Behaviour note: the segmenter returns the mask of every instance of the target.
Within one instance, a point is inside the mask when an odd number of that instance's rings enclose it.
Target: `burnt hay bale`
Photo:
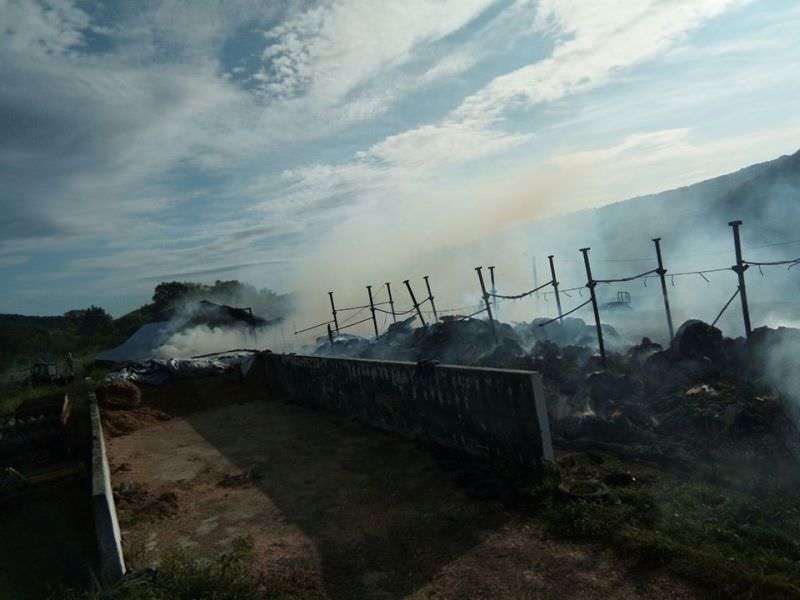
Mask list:
[[[110,410],[120,410],[136,408],[141,405],[141,393],[138,387],[130,381],[124,380],[118,380],[102,384],[96,390],[96,395],[99,405]]]

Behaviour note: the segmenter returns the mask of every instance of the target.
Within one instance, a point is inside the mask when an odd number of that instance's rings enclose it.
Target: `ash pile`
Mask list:
[[[351,335],[320,338],[313,353],[320,355],[407,361],[436,361],[449,364],[532,370],[543,374],[554,442],[562,447],[611,452],[627,458],[648,460],[693,470],[699,462],[746,462],[754,468],[774,470],[776,464],[790,464],[800,460],[800,435],[798,431],[800,396],[800,329],[756,329],[749,340],[725,338],[719,329],[696,319],[683,323],[667,348],[644,337],[637,345],[625,345],[620,334],[607,324],[603,326],[609,352],[604,366],[596,350],[595,329],[581,319],[569,318],[540,327],[543,320],[511,325],[495,321],[496,341],[489,321],[471,318],[447,317],[426,327],[414,327],[414,318],[392,324],[384,334],[373,340]]]

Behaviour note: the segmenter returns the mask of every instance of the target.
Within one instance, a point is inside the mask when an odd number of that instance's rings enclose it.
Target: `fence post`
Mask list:
[[[579,250],[583,255],[587,277],[587,283],[586,287],[589,289],[594,315],[600,353],[603,366],[606,367],[606,356],[603,338],[602,329],[595,290],[597,284],[593,279],[588,255],[590,248],[583,248]]]
[[[428,275],[425,275],[423,278],[425,282],[428,294],[428,297],[431,303],[431,306],[434,318],[434,322],[438,322],[439,320],[434,300],[434,297],[432,293]]]
[[[405,280],[403,282],[406,286],[412,301],[414,307],[421,322],[423,327],[427,327],[427,324],[421,311],[419,305],[416,300],[412,289],[409,280]]]
[[[746,287],[744,273],[749,267],[744,262],[742,256],[739,226],[743,225],[741,220],[735,220],[728,223],[733,229],[733,233],[736,259],[736,265],[732,267],[732,270],[737,273],[738,279],[738,285],[745,329],[746,337],[749,339],[751,335],[751,324],[748,304],[746,292]]]
[[[489,319],[495,344],[498,340],[496,330],[488,294],[486,288],[482,272],[482,267],[480,266],[475,268],[478,275],[479,280],[482,292],[482,295]]]
[[[491,289],[492,301],[495,317],[498,313],[497,308],[497,300],[496,293],[497,293],[495,277],[495,266],[489,266]]]
[[[556,299],[557,313],[559,322],[562,322],[562,309],[560,300],[560,296],[558,288],[559,287],[559,283],[557,279],[553,261],[554,255],[549,255],[548,258],[551,274],[551,282],[554,289],[555,301]]]
[[[373,324],[376,338],[380,335],[379,334],[376,316],[376,310],[374,304],[371,288],[373,286],[370,285],[366,286],[368,292],[369,302]]]
[[[397,321],[392,294],[390,281],[385,283],[387,289],[389,300],[390,309],[393,320],[396,324]]]
[[[664,268],[660,243],[661,238],[654,238],[652,241],[654,242],[656,251],[658,267],[656,271],[660,278],[663,299],[668,327],[670,339],[671,342],[674,337],[674,330],[673,323],[669,301],[665,276],[667,272]]]
[[[336,333],[339,334],[339,327],[337,315],[337,310],[336,312],[333,296],[333,292],[329,291],[330,304],[331,306],[333,320]]]

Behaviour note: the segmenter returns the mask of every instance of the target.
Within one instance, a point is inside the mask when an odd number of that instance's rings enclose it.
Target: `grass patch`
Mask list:
[[[185,550],[176,548],[166,552],[156,570],[142,572],[125,578],[110,590],[94,591],[59,590],[50,596],[50,600],[254,600],[280,597],[267,593],[262,576],[252,569],[253,545],[247,537],[234,540],[233,552],[220,556],[217,560],[210,562],[192,558]]]
[[[723,596],[752,598],[800,596],[800,494],[794,486],[761,497],[702,482],[675,479],[667,474],[650,474],[630,487],[613,489],[605,498],[595,501],[568,499],[558,492],[555,479],[544,482],[533,492],[539,506],[538,515],[544,519],[552,533],[574,540],[601,542],[637,559],[642,566],[665,565],[672,571],[703,584]]]

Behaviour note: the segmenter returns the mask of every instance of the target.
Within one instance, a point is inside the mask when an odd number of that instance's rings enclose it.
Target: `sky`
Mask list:
[[[0,0],[0,313],[55,314],[96,303],[118,316],[148,301],[156,282],[172,279],[206,281],[237,278],[280,291],[326,289],[331,273],[344,280],[353,261],[379,266],[400,252],[410,255],[476,239],[515,224],[685,185],[800,149],[800,43],[800,5],[794,0],[491,0],[161,1]]]

